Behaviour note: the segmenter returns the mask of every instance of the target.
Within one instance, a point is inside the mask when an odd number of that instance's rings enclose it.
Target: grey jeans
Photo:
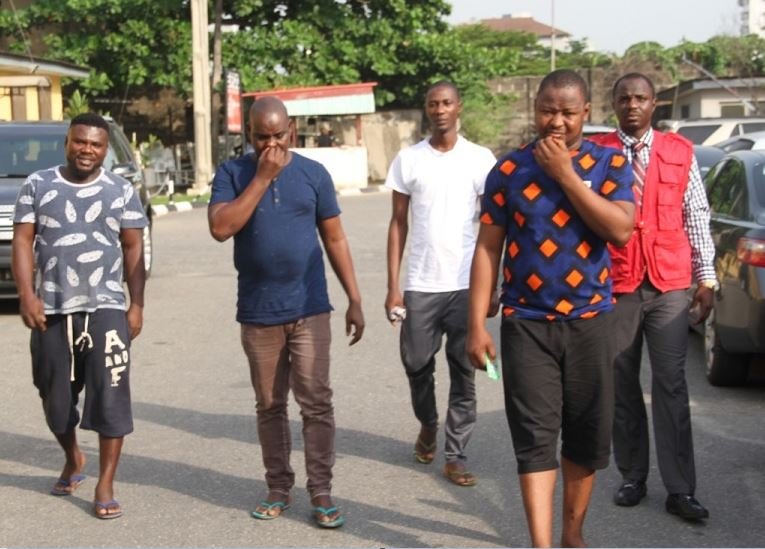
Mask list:
[[[272,326],[241,324],[241,342],[249,362],[252,385],[255,391],[258,433],[269,490],[288,494],[294,484],[294,472],[290,465],[291,439],[287,413],[288,395],[290,387],[301,410],[307,477],[307,488],[311,498],[331,492],[332,468],[335,461],[335,426],[329,372],[329,355],[331,338],[329,313],[323,313],[290,323]]]
[[[447,462],[462,461],[466,460],[465,451],[476,421],[476,396],[474,380],[475,371],[468,359],[465,348],[467,325],[468,289],[450,292],[432,293],[408,291],[403,295],[407,314],[402,326],[400,338],[400,348],[401,358],[409,381],[414,414],[424,428],[437,429],[438,423],[435,390],[435,356],[441,347],[443,336],[447,338],[445,347],[450,379],[449,401],[445,427],[446,438],[444,449]]]

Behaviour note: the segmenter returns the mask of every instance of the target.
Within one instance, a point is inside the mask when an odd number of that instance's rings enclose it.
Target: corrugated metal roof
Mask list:
[[[76,65],[68,62],[48,60],[31,56],[26,56],[4,52],[0,52],[0,69],[4,69],[18,71],[24,71],[30,74],[61,76],[80,78],[84,78],[88,76],[89,72],[88,68]]]
[[[700,79],[681,82],[678,86],[674,86],[661,91],[657,93],[657,97],[664,99],[673,99],[676,88],[679,96],[693,91],[709,89],[722,89],[723,85],[735,89],[748,89],[754,87],[758,88],[765,86],[765,78],[761,77],[755,77],[746,79],[740,78],[718,78],[716,82],[710,79]]]
[[[377,82],[361,83],[324,86],[293,88],[285,88],[242,93],[243,97],[252,97],[256,99],[267,96],[275,96],[283,101],[290,116],[312,116],[358,114],[375,112],[375,107],[373,89]]]

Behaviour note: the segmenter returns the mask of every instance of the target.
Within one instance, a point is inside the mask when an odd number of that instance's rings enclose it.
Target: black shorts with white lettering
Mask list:
[[[63,434],[72,430],[79,424],[81,428],[95,431],[106,437],[121,437],[133,431],[129,378],[130,368],[130,340],[125,311],[114,309],[100,309],[91,313],[80,312],[69,315],[48,315],[46,331],[32,330],[31,341],[33,380],[40,394],[48,426],[54,434]],[[81,422],[77,406],[79,395],[84,386],[85,395]],[[70,378],[72,371],[70,341],[73,345],[74,365],[74,382]],[[68,318],[71,318],[71,333],[68,329]]]
[[[501,331],[502,365],[506,412],[520,474],[557,469],[557,447],[559,435],[562,443],[560,455],[577,464],[592,469],[608,467],[614,407],[613,363],[615,348],[610,324],[612,313],[601,313],[594,318],[565,321],[547,321],[527,320],[510,317],[503,319]]]

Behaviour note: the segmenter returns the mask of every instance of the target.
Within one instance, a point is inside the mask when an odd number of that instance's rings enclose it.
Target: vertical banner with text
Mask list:
[[[242,122],[242,115],[241,92],[240,77],[238,72],[230,70],[226,70],[226,128],[228,132],[235,133],[241,133],[243,129]]]

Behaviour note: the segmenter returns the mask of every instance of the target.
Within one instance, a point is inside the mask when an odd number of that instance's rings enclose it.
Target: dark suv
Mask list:
[[[705,323],[705,349],[708,380],[715,385],[739,385],[747,380],[750,363],[765,356],[765,151],[737,151],[729,154],[711,169],[705,181],[712,214],[710,228],[716,250],[715,267],[720,286],[716,294],[714,310]]]
[[[65,163],[64,141],[69,125],[68,121],[49,121],[45,122],[0,122],[0,298],[17,296],[11,270],[11,244],[13,233],[13,210],[18,192],[26,177],[33,172]],[[130,143],[120,128],[112,121],[108,119],[110,131],[109,149],[103,167],[131,181],[144,207],[149,223],[143,234],[145,264],[148,277],[152,264],[152,213],[142,171],[134,156]]]

